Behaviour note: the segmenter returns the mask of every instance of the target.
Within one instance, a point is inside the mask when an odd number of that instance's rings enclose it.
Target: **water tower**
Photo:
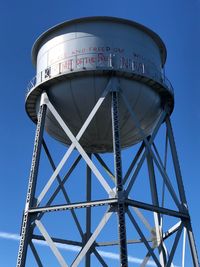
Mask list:
[[[65,22],[50,29],[37,39],[32,49],[32,60],[36,70],[36,75],[29,85],[25,103],[27,113],[32,121],[37,125],[25,208],[23,216],[17,267],[30,266],[27,255],[31,250],[35,260],[35,266],[51,266],[44,261],[47,257],[40,254],[37,244],[43,242],[49,247],[49,260],[53,256],[57,266],[128,266],[129,262],[138,262],[140,266],[186,266],[199,266],[197,253],[181,175],[170,118],[174,105],[174,94],[172,86],[165,76],[164,67],[166,59],[166,48],[159,36],[149,29],[133,21],[110,17],[88,17]],[[56,146],[47,145],[44,135],[48,136],[48,141],[55,139],[58,146],[62,143],[65,152],[56,164],[53,158],[57,151]],[[107,257],[119,254],[119,263],[109,264]],[[44,152],[53,170],[47,172],[47,164],[43,164]],[[75,251],[70,255],[60,248],[61,244]],[[69,217],[61,220],[61,213]],[[38,174],[42,169],[42,181]]]

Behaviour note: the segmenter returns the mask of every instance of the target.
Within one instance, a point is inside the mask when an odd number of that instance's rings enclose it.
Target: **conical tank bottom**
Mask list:
[[[94,75],[89,77],[85,76],[74,79],[69,78],[50,86],[47,92],[50,100],[66,124],[75,136],[76,136],[93,108],[103,92],[104,91],[109,80],[109,76],[102,76]],[[131,106],[133,111],[136,115],[144,132],[145,136],[148,136],[152,131],[158,119],[161,112],[160,99],[159,95],[152,89],[146,85],[133,80],[123,78],[119,78],[121,91],[125,94]],[[112,128],[111,111],[111,94],[109,93],[80,140],[80,143],[87,152],[97,153],[100,152],[111,152],[113,149]],[[123,148],[128,147],[140,141],[142,138],[140,131],[136,126],[121,96],[119,102],[119,110],[121,146]],[[67,145],[71,145],[71,142],[59,124],[55,119],[49,110],[47,110],[47,116],[45,126],[47,132],[54,138]]]

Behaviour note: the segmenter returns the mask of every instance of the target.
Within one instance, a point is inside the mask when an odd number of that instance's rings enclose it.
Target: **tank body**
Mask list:
[[[131,105],[134,112],[137,116],[146,137],[151,133],[163,109],[163,101],[161,91],[169,97],[163,99],[168,102],[168,98],[173,99],[172,94],[163,81],[162,68],[166,59],[166,52],[164,44],[157,35],[143,26],[126,20],[107,17],[92,17],[63,23],[51,29],[42,35],[36,42],[33,48],[32,55],[37,74],[34,86],[27,95],[26,104],[27,111],[32,120],[36,121],[41,92],[45,89],[52,103],[75,136],[76,136],[90,112],[106,87],[111,77],[115,76],[119,83],[121,91],[125,94]],[[112,150],[111,98],[108,96],[93,119],[80,141],[81,145],[89,152],[108,152]],[[123,101],[119,99],[121,141],[122,148],[130,146],[140,141],[142,137]],[[71,142],[48,110],[45,126],[48,133],[56,139],[67,145]]]

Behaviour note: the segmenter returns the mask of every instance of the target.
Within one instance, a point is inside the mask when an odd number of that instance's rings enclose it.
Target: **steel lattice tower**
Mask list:
[[[82,266],[91,267],[94,257],[101,266],[109,266],[100,248],[119,247],[120,266],[126,267],[131,256],[135,256],[134,251],[143,255],[140,262],[140,266],[147,266],[150,259],[156,266],[165,267],[175,266],[177,259],[181,257],[181,265],[185,266],[185,253],[194,267],[199,267],[198,257],[193,234],[176,148],[170,117],[173,109],[173,92],[165,77],[161,80],[147,72],[146,63],[141,63],[142,68],[136,70],[133,59],[131,63],[131,70],[121,66],[125,57],[116,58],[116,54],[110,54],[104,65],[95,62],[95,74],[105,77],[104,85],[78,131],[73,131],[57,105],[50,89],[55,84],[70,78],[76,73],[73,79],[77,77],[77,67],[86,75],[94,75],[94,70],[88,69],[89,60],[77,61],[77,54],[71,59],[68,71],[62,72],[62,66],[60,62],[56,63],[57,73],[53,75],[54,66],[50,66],[40,73],[28,94],[26,100],[26,106],[29,116],[37,123],[34,145],[26,202],[22,223],[20,244],[17,262],[17,267],[30,266],[27,260],[27,254],[30,249],[38,266],[44,266],[43,257],[39,254],[36,241],[45,241],[60,266]],[[147,131],[141,118],[129,99],[121,77],[127,72],[126,79],[131,79],[149,88],[160,97],[159,114],[151,126],[151,132]],[[110,139],[105,151],[101,151],[95,147],[89,149],[84,141],[89,131],[102,115],[102,110],[105,114],[104,121],[109,120]],[[49,124],[53,119],[60,132],[65,135],[67,145],[65,153],[57,165],[54,161],[52,153],[45,137],[44,128],[48,130]],[[85,163],[86,171],[77,171],[73,181],[75,189],[80,190],[77,181],[85,179],[85,200],[71,201],[69,186],[69,179],[80,166],[81,161]],[[78,233],[79,238],[74,234],[68,238],[61,230],[61,236],[53,235],[58,229],[54,219],[61,213],[70,214],[71,221],[67,220],[66,225],[69,235],[75,228]],[[134,126],[133,134],[138,135],[136,144],[124,145],[124,118],[130,118]],[[43,173],[47,172],[46,166],[43,162],[44,152],[53,171],[41,190],[36,191],[41,178],[38,174],[42,169]],[[76,247],[76,255],[72,261],[59,249],[59,244]],[[116,18],[91,18],[89,22],[98,20],[119,23]],[[54,214],[53,224],[50,231],[47,230],[48,214]],[[114,241],[112,232],[114,228],[118,230],[118,237]],[[92,185],[96,182],[102,189],[101,193]],[[113,161],[100,152],[108,152]],[[104,240],[98,238],[102,236],[109,238]],[[60,174],[65,167],[65,175]],[[139,30],[144,29],[134,24]],[[56,198],[60,193],[63,198]],[[100,209],[99,214],[93,210]],[[100,132],[107,130],[101,127]],[[96,219],[92,213],[98,214]],[[111,227],[105,228],[112,222]],[[130,130],[127,135],[132,136]],[[52,187],[57,182],[57,186]]]

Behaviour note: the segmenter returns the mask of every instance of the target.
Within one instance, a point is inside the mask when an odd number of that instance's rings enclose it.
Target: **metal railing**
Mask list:
[[[36,76],[32,78],[27,87],[27,94],[35,87],[48,80],[57,76],[69,73],[81,71],[86,70],[96,70],[100,69],[107,70],[123,71],[128,73],[132,73],[138,75],[154,80],[162,85],[173,94],[173,87],[170,82],[164,74],[152,63],[143,59],[143,61],[123,56],[119,56],[114,54],[110,54],[106,55],[101,53],[89,53],[91,54],[76,55],[66,58],[62,61],[57,62],[49,66],[45,69],[39,72]]]

